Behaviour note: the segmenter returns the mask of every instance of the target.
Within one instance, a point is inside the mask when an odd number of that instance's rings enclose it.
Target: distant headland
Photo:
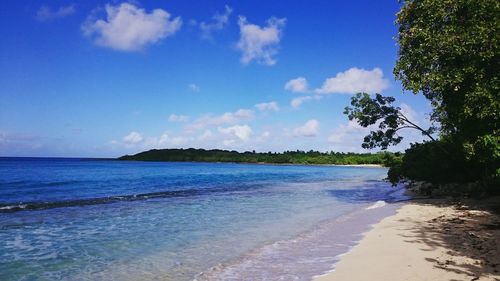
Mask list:
[[[210,150],[190,148],[188,149],[154,149],[142,152],[132,155],[127,155],[117,158],[121,160],[146,161],[181,162],[222,162],[245,163],[287,164],[340,165],[384,165],[389,160],[398,157],[398,153],[387,152],[369,153],[320,152],[311,150],[306,152],[298,150],[294,151],[274,152],[261,152],[249,151],[243,152],[214,149]]]

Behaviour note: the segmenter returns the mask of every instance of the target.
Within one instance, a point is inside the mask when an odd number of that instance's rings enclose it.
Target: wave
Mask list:
[[[123,201],[135,201],[152,199],[199,196],[232,192],[239,192],[246,191],[263,187],[263,185],[242,185],[238,186],[221,187],[209,188],[198,188],[179,190],[162,191],[138,194],[124,195],[118,195],[103,197],[78,199],[72,200],[41,202],[36,201],[32,202],[0,203],[0,213],[4,213],[31,210],[42,210],[55,208],[70,207],[85,206],[89,205],[106,204]]]
[[[77,184],[84,183],[88,183],[91,181],[70,180],[62,181],[42,182],[26,180],[19,180],[17,181],[10,181],[3,182],[5,181],[0,181],[0,187],[16,187],[14,188],[20,187],[27,188],[25,187],[32,188],[41,188],[48,187],[61,186]]]
[[[376,223],[386,217],[395,213],[398,208],[398,205],[387,205],[382,208],[369,209],[361,208],[340,216],[322,221],[308,230],[293,237],[262,245],[236,258],[225,263],[215,265],[207,270],[196,275],[193,281],[236,280],[296,280],[301,281],[310,280],[314,277],[333,270],[340,257],[350,251],[354,246],[360,242],[366,232]]]
[[[375,203],[368,207],[366,207],[366,210],[374,209],[382,207],[388,204],[385,201],[381,200],[380,200],[376,202]]]

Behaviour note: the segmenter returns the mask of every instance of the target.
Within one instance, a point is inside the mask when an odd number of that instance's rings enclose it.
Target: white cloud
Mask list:
[[[314,119],[310,119],[312,120],[308,120],[305,124],[294,129],[294,136],[301,136],[312,137],[317,135],[319,130],[319,121],[318,121]]]
[[[212,34],[212,32],[216,31],[221,30],[226,26],[229,20],[229,16],[230,16],[232,12],[232,8],[226,5],[225,8],[224,13],[221,14],[217,13],[212,17],[213,21],[213,22],[209,23],[201,22],[199,26],[202,33],[202,37],[206,39],[211,38]]]
[[[94,38],[94,42],[100,46],[122,51],[136,51],[141,49],[147,45],[156,43],[161,40],[176,33],[181,28],[182,20],[178,17],[171,19],[171,15],[166,11],[162,9],[156,9],[148,13],[143,9],[135,6],[129,3],[123,3],[116,6],[107,4],[105,8],[107,19],[101,19],[97,18],[93,15],[89,16],[82,26],[83,33],[87,36]]]
[[[173,137],[166,133],[162,134],[158,140],[157,142],[155,138],[151,138],[153,146],[164,145],[178,145],[186,143],[188,140],[187,138],[180,136],[175,136]]]
[[[252,133],[252,129],[247,125],[234,125],[236,126],[228,127],[219,127],[218,130],[220,133],[234,136],[240,139],[240,140],[247,141]]]
[[[203,141],[213,138],[214,135],[211,130],[205,130],[204,133],[199,136],[198,135],[198,140]]]
[[[188,120],[189,118],[189,116],[183,115],[171,114],[168,119],[171,122],[184,122]]]
[[[298,78],[290,80],[286,83],[284,88],[287,90],[298,93],[304,93],[309,91],[308,88],[308,83],[305,77],[298,77]]]
[[[388,88],[389,84],[388,80],[383,78],[383,71],[379,68],[375,68],[370,70],[361,69],[354,67],[343,72],[337,73],[336,76],[326,79],[321,88],[314,90],[318,93],[325,94],[343,93],[348,94],[354,94],[360,92],[375,93],[379,93]]]
[[[217,116],[209,116],[211,115],[204,116],[195,120],[188,126],[188,130],[192,130],[201,129],[208,126],[218,126],[226,124],[233,124],[243,120],[251,120],[254,116],[254,111],[247,109],[240,109],[235,112],[227,112],[221,115]]]
[[[290,104],[293,108],[298,109],[304,102],[314,100],[318,100],[322,99],[322,96],[316,95],[314,96],[308,96],[298,97],[291,100]]]
[[[401,108],[400,112],[404,115],[412,122],[418,125],[419,123],[418,117],[417,116],[418,114],[414,111],[412,107],[404,103],[402,103],[399,107]]]
[[[261,111],[279,111],[279,109],[278,104],[274,101],[270,102],[266,102],[255,104],[255,107]]]
[[[194,84],[189,84],[188,86],[189,90],[191,90],[193,92],[198,92],[200,91],[200,87],[198,85]]]
[[[271,135],[269,131],[264,131],[261,136],[264,138],[266,138],[270,136]]]
[[[143,141],[144,138],[143,138],[142,134],[139,133],[135,131],[132,131],[127,135],[123,137],[123,142],[127,144],[137,144]]]
[[[62,6],[57,9],[58,10],[53,10],[49,7],[44,5],[45,6],[42,6],[38,9],[36,14],[36,18],[41,21],[53,20],[54,19],[61,18],[74,14],[76,11],[74,5]]]
[[[236,141],[233,139],[225,139],[227,140],[223,140],[223,145],[227,147],[230,146],[232,146]]]
[[[247,109],[238,109],[234,114],[234,115],[236,118],[249,119],[253,118],[254,111]]]
[[[259,63],[262,63],[268,65],[273,65],[277,62],[274,57],[278,52],[279,44],[286,21],[285,18],[280,19],[273,17],[267,20],[267,26],[263,27],[254,24],[248,23],[246,18],[240,15],[238,23],[240,28],[240,38],[237,44],[237,48],[242,52],[241,63],[247,64],[254,60]]]

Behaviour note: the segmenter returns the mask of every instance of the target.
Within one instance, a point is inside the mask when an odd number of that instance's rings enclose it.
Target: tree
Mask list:
[[[477,179],[481,181],[500,181],[500,25],[500,0],[444,0],[440,1],[426,0],[406,0],[397,16],[399,52],[399,56],[394,71],[395,76],[402,82],[403,88],[416,94],[421,93],[430,101],[433,107],[431,119],[441,124],[440,136],[452,147],[462,147],[455,153],[460,153],[466,164],[477,169]]]
[[[345,112],[351,120],[356,119],[359,124],[365,127],[378,123],[378,130],[365,137],[363,147],[372,148],[379,146],[383,149],[390,145],[397,144],[403,139],[396,133],[402,128],[413,128],[419,130],[433,141],[422,144],[413,144],[399,161],[391,161],[395,164],[388,173],[393,182],[406,179],[415,180],[423,180],[438,184],[453,182],[477,182],[486,187],[500,187],[500,4],[499,0],[441,0],[405,0],[397,16],[399,53],[394,72],[396,78],[402,82],[403,89],[417,94],[421,94],[430,101],[432,106],[431,121],[439,124],[439,140],[433,140],[432,135],[434,127],[426,130],[419,127],[405,116],[399,108],[392,106],[394,98],[377,95],[373,98],[366,94],[358,94],[352,100],[351,107],[347,107]]]
[[[366,93],[357,93],[351,100],[351,107],[346,107],[344,113],[348,116],[349,120],[356,120],[359,125],[366,127],[378,123],[379,130],[375,131],[371,131],[369,135],[365,136],[362,148],[371,149],[376,147],[380,147],[385,150],[391,145],[396,145],[401,142],[403,138],[397,134],[400,129],[416,129],[433,141],[435,140],[432,135],[435,129],[434,127],[423,129],[405,115],[400,108],[392,105],[395,100],[393,97],[385,97],[377,93],[373,99]]]
[[[395,77],[401,81],[404,89],[416,93],[421,93],[433,104],[432,120],[440,123],[443,133],[465,144],[485,143],[483,138],[488,135],[498,136],[500,124],[500,15],[500,0],[444,0],[440,1],[426,0],[407,0],[397,15],[399,51],[399,56],[394,71]]]

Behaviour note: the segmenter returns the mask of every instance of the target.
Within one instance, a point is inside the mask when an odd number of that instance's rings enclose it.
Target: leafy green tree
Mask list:
[[[480,180],[500,178],[500,55],[500,0],[444,0],[440,1],[424,0],[406,0],[397,16],[397,22],[399,26],[398,41],[400,47],[398,60],[394,72],[397,79],[401,80],[403,88],[416,94],[421,93],[433,104],[432,120],[441,123],[441,134],[454,148],[457,144],[462,147],[459,151],[467,162],[480,171],[477,176]]]
[[[371,149],[376,147],[380,147],[385,150],[391,145],[398,145],[404,138],[397,134],[400,129],[416,129],[431,140],[434,140],[432,134],[435,128],[433,127],[426,129],[422,128],[404,114],[399,107],[395,107],[392,103],[396,100],[392,97],[387,97],[377,94],[372,98],[366,93],[357,93],[351,100],[351,106],[346,107],[344,113],[348,116],[349,120],[355,120],[361,126],[366,127],[378,123],[379,130],[371,131],[369,135],[365,136],[362,148]]]
[[[500,0],[405,0],[397,16],[399,53],[394,72],[396,78],[402,82],[403,89],[417,94],[421,94],[430,101],[432,106],[431,121],[439,124],[439,140],[432,139],[433,128],[425,130],[401,114],[401,110],[393,106],[394,98],[377,95],[373,98],[366,94],[358,94],[352,100],[351,107],[347,107],[345,112],[351,120],[356,119],[360,125],[367,127],[379,122],[379,130],[370,133],[364,140],[363,147],[372,148],[379,146],[384,149],[401,141],[401,137],[396,134],[398,130],[409,127],[419,130],[433,141],[422,144],[413,144],[399,161],[394,161],[388,175],[393,182],[406,179],[426,181],[439,184],[450,182],[480,182],[484,187],[500,186]]]
[[[397,15],[399,52],[399,56],[394,71],[396,78],[400,80],[404,88],[416,94],[421,93],[433,104],[432,120],[439,122],[442,127],[442,133],[449,135],[461,142],[474,145],[484,135],[499,135],[500,117],[500,8],[500,0],[443,0],[439,1],[429,0],[407,0]]]

